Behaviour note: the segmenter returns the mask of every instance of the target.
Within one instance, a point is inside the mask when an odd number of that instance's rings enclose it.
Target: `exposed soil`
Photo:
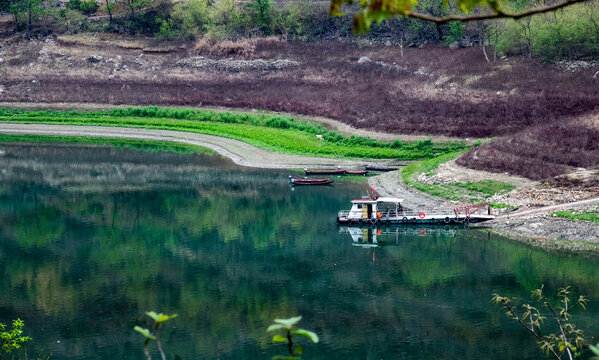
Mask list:
[[[358,128],[390,133],[453,136],[464,138],[477,138],[507,135],[537,124],[545,124],[592,111],[599,103],[599,83],[593,76],[599,65],[595,65],[572,72],[556,66],[509,60],[502,60],[495,64],[487,63],[480,49],[470,48],[454,50],[442,48],[407,49],[403,58],[398,47],[370,46],[366,47],[336,42],[304,43],[258,42],[250,58],[199,58],[185,48],[167,52],[152,52],[139,47],[116,46],[111,42],[93,42],[47,38],[43,41],[5,41],[0,56],[5,59],[0,65],[0,85],[3,90],[0,101],[10,102],[139,104],[160,105],[217,106],[279,111],[331,118]]]
[[[599,244],[599,226],[589,221],[575,221],[551,216],[551,211],[564,210],[589,211],[599,211],[599,197],[582,202],[577,202],[519,212],[506,216],[502,216],[493,221],[489,224],[494,228],[499,229],[509,234],[516,234],[531,239],[537,245],[541,245],[548,240],[566,240],[587,242]],[[575,249],[581,245],[574,243],[566,243],[560,244],[553,241],[548,241],[545,245],[555,248],[556,247],[564,249],[569,248]]]
[[[481,170],[477,170],[471,169],[458,165],[455,160],[453,160],[442,164],[437,168],[436,173],[438,177],[450,180],[450,182],[470,182],[486,180],[495,180],[505,182],[514,185],[519,188],[537,186],[539,183],[526,178],[514,175],[510,175],[505,173],[490,172]]]

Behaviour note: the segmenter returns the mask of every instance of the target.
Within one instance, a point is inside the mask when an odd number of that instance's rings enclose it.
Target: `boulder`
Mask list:
[[[358,61],[358,64],[364,64],[372,62],[372,61],[369,57],[365,56],[361,57],[360,57]]]

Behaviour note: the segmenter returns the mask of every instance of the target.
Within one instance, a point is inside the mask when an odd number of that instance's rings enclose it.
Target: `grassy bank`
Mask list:
[[[577,221],[580,220],[593,222],[595,224],[599,225],[599,213],[596,211],[558,211],[551,214],[559,217],[569,219],[573,221]]]
[[[168,142],[168,141],[130,139],[94,137],[62,136],[32,135],[24,135],[18,134],[14,135],[0,134],[0,143],[10,143],[14,142],[25,143],[61,143],[70,144],[103,145],[108,145],[123,149],[127,149],[154,152],[171,152],[183,154],[204,154],[211,155],[216,154],[212,149],[190,144]]]
[[[305,155],[331,157],[411,160],[432,158],[438,155],[458,151],[464,151],[469,147],[463,142],[434,143],[430,140],[414,142],[404,142],[400,141],[384,142],[356,136],[346,137],[313,123],[288,117],[259,114],[247,114],[191,109],[145,107],[143,108],[117,108],[106,111],[31,111],[20,109],[0,109],[0,121],[6,122],[75,125],[115,126],[182,131],[220,136],[243,141],[255,146],[276,152]]]
[[[435,169],[441,164],[456,158],[463,152],[456,151],[433,158],[413,163],[408,165],[401,170],[401,176],[403,181],[407,184],[419,190],[435,196],[443,197],[452,200],[465,200],[469,202],[478,202],[483,201],[498,193],[503,193],[511,190],[515,187],[508,183],[492,180],[487,180],[463,183],[459,182],[448,184],[425,184],[418,181],[418,176],[424,172],[428,177],[433,174]]]

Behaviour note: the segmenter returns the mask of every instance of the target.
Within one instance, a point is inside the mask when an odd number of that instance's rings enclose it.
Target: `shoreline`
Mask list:
[[[229,158],[238,165],[249,167],[288,169],[321,168],[336,166],[353,167],[362,167],[366,165],[397,166],[399,162],[363,159],[357,160],[312,157],[297,155],[281,154],[262,149],[237,140],[215,136],[177,131],[117,127],[0,123],[0,133],[7,134],[53,135],[66,136],[101,137],[167,141],[207,147],[221,155]],[[554,206],[547,206],[527,212],[511,214],[511,218],[500,216],[485,225],[501,233],[525,243],[550,250],[591,251],[599,254],[599,248],[592,244],[599,244],[599,226],[583,221],[574,221],[549,216],[543,211],[551,211]],[[403,183],[397,171],[392,171],[368,178],[368,184],[382,195],[398,197],[420,208],[455,207],[455,203],[430,196]],[[599,205],[599,197],[578,203]],[[577,203],[560,204],[560,208],[570,208]]]

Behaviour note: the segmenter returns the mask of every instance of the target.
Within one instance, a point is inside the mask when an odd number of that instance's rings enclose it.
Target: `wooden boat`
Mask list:
[[[347,171],[342,169],[330,170],[312,170],[304,169],[306,175],[344,175]]]
[[[290,175],[289,180],[292,185],[324,185],[332,183],[332,180],[328,179],[312,179],[292,178]]]
[[[368,170],[375,171],[386,172],[398,170],[398,168],[396,167],[391,167],[373,166],[365,166],[365,169]]]
[[[370,171],[362,170],[353,171],[351,170],[346,170],[345,173],[347,175],[364,175],[364,176],[368,174],[369,172]]]
[[[388,225],[428,224],[432,225],[461,224],[475,223],[495,219],[491,213],[491,209],[488,203],[476,204],[459,207],[452,209],[434,209],[410,210],[404,209],[402,205],[403,199],[394,198],[372,197],[367,197],[360,199],[352,200],[352,208],[349,210],[338,211],[337,220],[338,224],[363,225],[373,225],[377,224]],[[480,212],[486,208],[485,214]]]

